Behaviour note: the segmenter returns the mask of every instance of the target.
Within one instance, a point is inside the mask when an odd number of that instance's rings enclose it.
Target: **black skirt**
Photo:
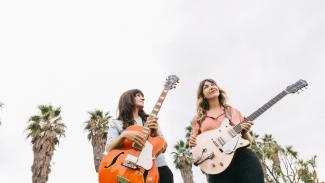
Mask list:
[[[227,169],[219,174],[211,175],[207,174],[207,179],[208,183],[264,183],[264,176],[262,168],[260,163],[256,155],[251,149],[247,148],[241,148],[236,150],[234,157],[231,163]]]

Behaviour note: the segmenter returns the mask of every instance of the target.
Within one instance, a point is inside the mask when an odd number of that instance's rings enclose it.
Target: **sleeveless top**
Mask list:
[[[194,117],[192,121],[192,127],[194,136],[196,136],[203,132],[219,128],[221,125],[221,123],[227,119],[226,113],[224,110],[224,113],[216,118],[215,118],[211,116],[206,116],[203,120],[200,126],[199,122],[197,120],[197,116]],[[244,119],[243,118],[239,110],[236,109],[232,107],[230,113],[231,111],[231,116],[230,125],[234,126]]]

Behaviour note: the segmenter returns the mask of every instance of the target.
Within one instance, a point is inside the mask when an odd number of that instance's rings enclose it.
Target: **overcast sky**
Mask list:
[[[170,74],[177,74],[182,79],[177,88],[169,93],[159,115],[159,122],[169,145],[166,156],[177,183],[182,181],[179,171],[174,169],[171,152],[176,141],[184,137],[184,130],[195,113],[195,95],[198,84],[202,79],[213,78],[227,92],[230,104],[247,116],[274,96],[299,79],[305,79],[310,83],[309,89],[299,94],[289,95],[256,120],[252,130],[259,134],[271,133],[281,145],[293,145],[303,159],[307,159],[318,154],[318,170],[320,178],[325,181],[324,117],[325,88],[323,83],[325,63],[325,2],[320,0],[287,0],[217,1],[213,0],[203,1],[186,0],[142,1],[125,0],[121,1],[13,1],[0,1],[0,101],[5,104],[0,113],[0,181],[4,183],[30,183],[32,174],[30,169],[33,160],[32,147],[29,140],[25,140],[26,123],[29,117],[38,113],[37,106],[41,104],[49,104],[62,107],[62,118],[67,126],[66,137],[61,139],[53,158],[52,169],[48,183],[71,182],[89,183],[98,181],[94,170],[91,145],[87,140],[87,133],[83,131],[84,123],[89,117],[87,112],[96,109],[108,111],[115,117],[118,99],[122,92],[132,88],[139,88],[144,92],[146,100],[145,109],[150,112],[163,87],[164,80]],[[195,182],[202,182],[206,179],[195,166],[194,176]]]

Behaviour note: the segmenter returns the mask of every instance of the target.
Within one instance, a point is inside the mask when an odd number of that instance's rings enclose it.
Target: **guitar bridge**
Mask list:
[[[127,155],[124,162],[120,164],[123,166],[134,170],[140,169],[139,168],[136,164],[138,160],[137,157],[134,156],[129,154],[130,155]]]

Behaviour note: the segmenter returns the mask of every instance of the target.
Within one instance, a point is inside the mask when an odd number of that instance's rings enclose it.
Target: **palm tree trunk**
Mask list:
[[[92,139],[93,152],[94,160],[94,164],[96,172],[98,172],[98,169],[100,165],[101,161],[103,157],[103,154],[105,150],[106,140],[106,135],[104,135],[99,136],[94,136]]]
[[[184,167],[180,169],[182,178],[183,178],[184,183],[194,183],[193,178],[192,165],[185,165]]]
[[[46,135],[45,134],[43,138],[38,138],[33,145],[34,157],[34,159],[33,164],[31,168],[32,172],[32,182],[35,183],[46,183],[48,179],[48,176],[51,171],[51,167],[50,163],[52,159],[55,148],[53,142],[52,144],[53,139],[47,138],[46,139]]]

